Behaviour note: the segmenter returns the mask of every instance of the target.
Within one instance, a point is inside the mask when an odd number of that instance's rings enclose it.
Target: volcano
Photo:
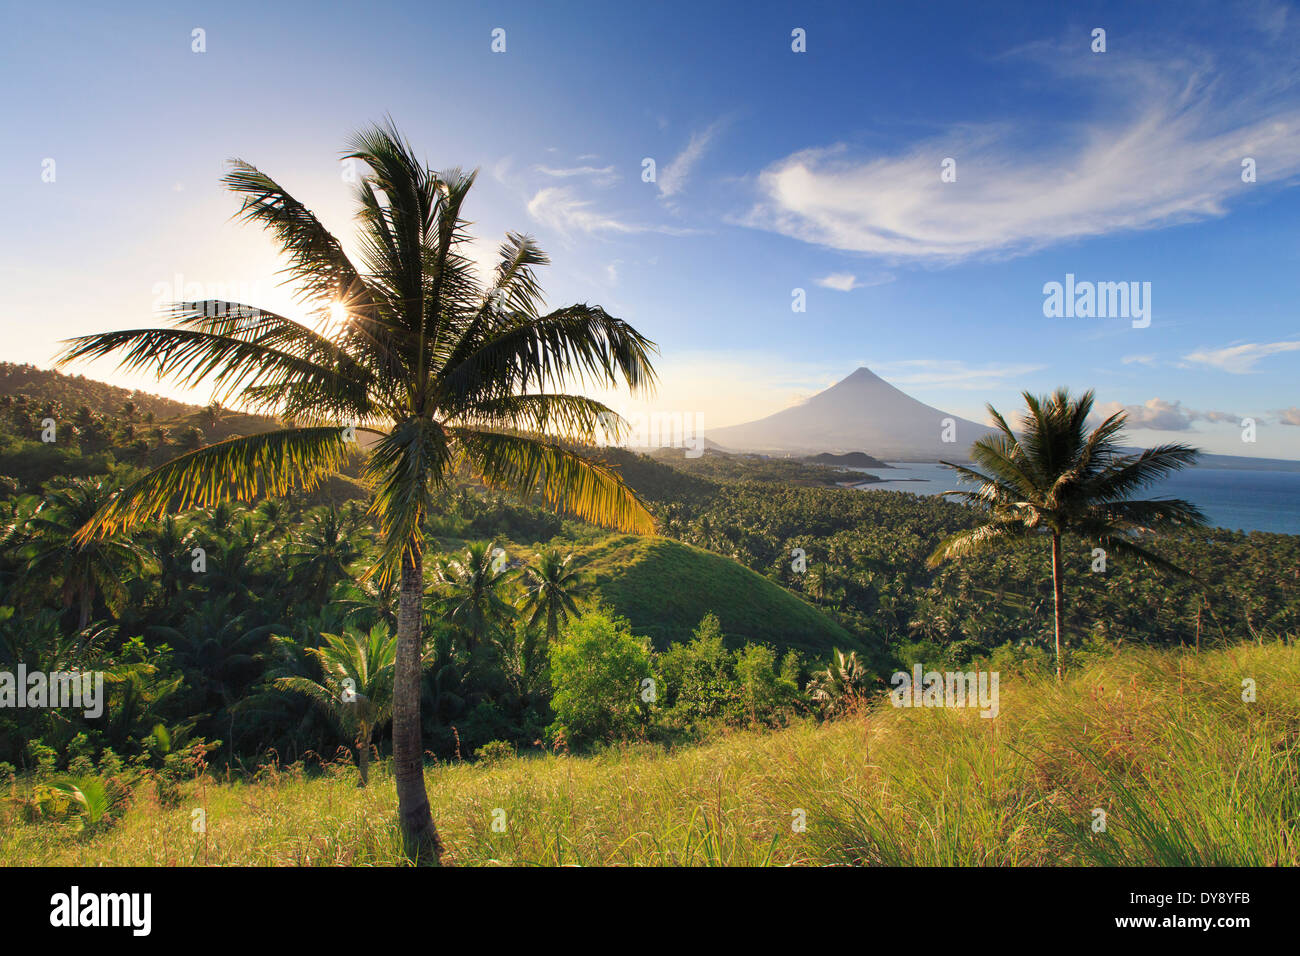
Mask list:
[[[989,427],[942,411],[918,401],[880,378],[864,366],[839,382],[798,405],[746,424],[706,430],[708,442],[724,450],[786,455],[801,454],[864,452],[879,459],[920,461],[967,460],[970,443],[994,431]]]

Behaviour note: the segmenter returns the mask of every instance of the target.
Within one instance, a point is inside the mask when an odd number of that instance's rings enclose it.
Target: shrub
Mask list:
[[[749,644],[736,653],[735,670],[740,699],[746,719],[751,722],[770,726],[781,722],[794,711],[801,697],[798,680],[799,664],[797,652],[790,650],[777,667],[775,650],[765,645]]]
[[[512,743],[502,740],[492,740],[480,747],[475,753],[477,759],[486,764],[496,763],[517,756],[516,748]]]
[[[605,609],[598,609],[569,624],[552,652],[553,709],[557,717],[549,729],[551,735],[562,733],[570,745],[598,741],[626,740],[642,735],[649,713],[648,703],[642,700],[642,682],[651,675],[651,654],[647,638],[633,636],[625,619],[615,617]]]
[[[741,713],[740,688],[735,676],[733,655],[726,649],[719,619],[710,611],[700,622],[691,641],[684,643],[675,643],[661,655],[659,663],[664,685],[664,703],[674,718],[687,723],[717,718],[735,722]]]

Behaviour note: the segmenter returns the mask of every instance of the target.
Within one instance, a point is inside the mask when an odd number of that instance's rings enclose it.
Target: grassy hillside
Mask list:
[[[634,746],[586,759],[546,753],[487,764],[445,763],[426,769],[430,797],[452,864],[725,865],[805,864],[944,865],[1297,865],[1300,853],[1300,655],[1293,646],[1274,644],[1195,654],[1170,651],[1128,651],[1083,669],[1064,683],[1002,674],[1000,715],[991,721],[970,710],[896,709],[882,701],[854,717],[828,724],[803,723],[775,733],[740,732],[679,753]],[[372,770],[371,788],[358,791],[352,765],[333,762],[322,776],[270,763],[244,781],[222,783],[207,776],[187,783],[161,806],[152,783],[140,781],[97,829],[82,833],[78,823],[26,823],[34,796],[31,780],[20,780],[0,803],[0,865],[380,865],[399,862],[392,779],[386,766]],[[1248,675],[1257,683],[1258,701],[1242,703],[1241,680]],[[207,833],[192,831],[197,809],[206,810]],[[1107,812],[1105,831],[1092,830],[1095,808]],[[795,833],[796,811],[803,811],[807,829]],[[505,831],[493,831],[494,810]]]
[[[860,647],[845,630],[803,600],[733,560],[670,539],[616,535],[580,551],[584,571],[594,577],[601,600],[630,620],[634,633],[646,635],[661,649],[673,641],[687,640],[706,612],[715,612],[732,647],[747,642],[765,642],[782,650],[795,647],[809,657],[825,657],[833,646],[845,649]]]
[[[277,420],[271,417],[223,409],[215,413],[205,409],[198,409],[163,422],[169,429],[178,430],[189,427],[196,427],[202,432],[205,442],[218,442],[232,437],[264,433],[281,427]]]

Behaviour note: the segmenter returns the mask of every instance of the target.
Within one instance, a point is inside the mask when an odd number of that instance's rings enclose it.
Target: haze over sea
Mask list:
[[[1207,515],[1212,525],[1233,530],[1300,534],[1300,472],[1194,467],[1177,473],[1146,490],[1142,498],[1172,497],[1185,499],[1199,506]],[[865,490],[901,490],[923,495],[934,495],[956,487],[952,470],[938,463],[890,462],[891,470],[851,469],[875,474],[886,481],[860,486]]]

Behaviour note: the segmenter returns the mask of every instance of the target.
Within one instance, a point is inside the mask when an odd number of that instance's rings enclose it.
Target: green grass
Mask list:
[[[780,650],[798,648],[808,659],[828,657],[832,648],[861,649],[858,641],[825,614],[787,590],[729,558],[669,539],[615,535],[580,551],[583,572],[593,577],[601,600],[629,621],[635,634],[648,636],[660,650],[673,641],[687,641],[706,613],[712,610],[718,617],[732,647],[748,642],[768,643]]]
[[[460,865],[748,865],[815,864],[986,865],[1296,865],[1300,860],[1300,656],[1294,648],[1270,644],[1203,653],[1127,651],[1072,675],[1061,688],[1049,679],[1002,677],[1000,715],[989,721],[975,711],[896,709],[879,702],[852,717],[821,726],[810,721],[772,733],[740,732],[677,753],[637,745],[586,758],[548,754],[428,767],[427,782],[449,862]],[[111,810],[108,821],[84,830],[78,822],[26,822],[32,781],[20,780],[0,803],[0,865],[174,865],[178,864],[363,865],[399,863],[392,780],[381,764],[368,790],[357,790],[353,768],[337,764],[315,778],[268,765],[254,782],[184,782],[179,805],[164,810],[147,782],[138,785],[130,807]],[[1242,703],[1241,680],[1256,680],[1258,701]],[[1107,811],[1107,830],[1092,832],[1093,808]],[[195,809],[206,809],[207,833],[192,832]],[[806,815],[806,831],[792,831],[793,811]]]

